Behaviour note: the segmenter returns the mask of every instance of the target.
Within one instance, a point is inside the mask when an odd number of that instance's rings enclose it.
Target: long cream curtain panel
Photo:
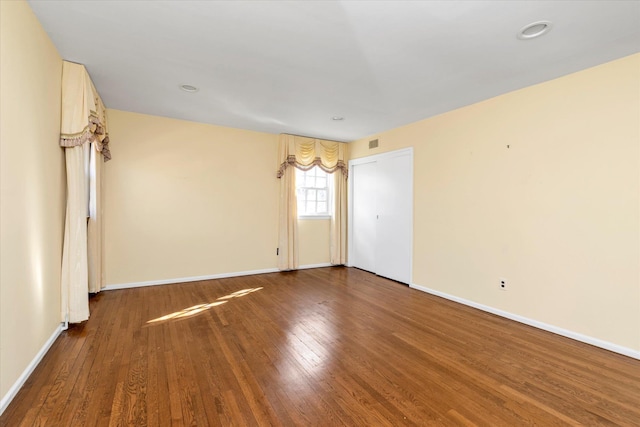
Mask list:
[[[81,322],[89,318],[88,292],[98,292],[104,285],[102,270],[102,259],[101,176],[100,156],[104,161],[111,159],[105,107],[83,65],[64,61],[62,77],[62,108],[60,146],[65,148],[67,179],[67,200],[61,281],[62,293],[62,320],[71,323]]]
[[[346,163],[346,146],[342,143],[287,134],[281,134],[279,138],[279,167],[277,176],[280,180],[279,223],[279,245],[278,266],[279,270],[292,270],[298,268],[298,237],[295,168],[307,170],[317,166],[326,172],[334,174],[334,196],[333,211],[331,221],[331,235],[330,262],[335,265],[346,264],[347,185],[348,171]]]

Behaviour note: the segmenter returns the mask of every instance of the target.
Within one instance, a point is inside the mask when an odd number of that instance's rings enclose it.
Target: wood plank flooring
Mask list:
[[[640,361],[583,344],[410,289],[405,286],[356,269],[337,267],[104,292],[91,299],[91,320],[64,331],[0,419],[2,426],[234,426],[398,426],[447,425],[518,426],[603,425],[640,426]]]

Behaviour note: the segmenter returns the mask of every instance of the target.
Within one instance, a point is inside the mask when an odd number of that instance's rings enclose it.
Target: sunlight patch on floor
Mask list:
[[[217,301],[212,303],[206,304],[201,304],[197,305],[172,313],[157,318],[149,321],[146,323],[154,323],[163,321],[168,320],[179,319],[193,316],[198,314],[213,307],[221,305],[228,301]]]
[[[182,319],[194,316],[204,312],[214,307],[219,306],[228,302],[232,299],[241,297],[263,289],[261,286],[257,288],[253,288],[243,289],[224,296],[217,299],[215,302],[195,305],[191,307],[180,310],[148,321],[147,324],[151,324],[165,321]]]
[[[260,287],[256,288],[251,288],[240,290],[225,296],[219,298],[216,300],[229,300],[229,299],[241,297],[260,290],[264,288],[263,287]]]

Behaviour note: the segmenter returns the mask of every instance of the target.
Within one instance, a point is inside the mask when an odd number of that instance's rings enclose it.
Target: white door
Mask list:
[[[370,162],[353,165],[350,178],[352,181],[352,234],[353,238],[350,244],[352,248],[351,252],[352,256],[351,265],[371,272],[376,272],[376,252],[375,248],[376,236],[376,213],[377,209],[376,204],[376,172],[377,166],[376,162]]]
[[[350,175],[351,185],[350,189],[349,256],[349,265],[363,269],[407,284],[411,284],[413,233],[413,149],[406,149],[350,161]]]
[[[397,154],[393,153],[378,162],[377,168],[378,212],[376,249],[376,268],[375,272],[379,275],[409,284],[411,280],[412,256],[412,231],[413,193],[412,188],[413,178],[411,153],[404,152]]]

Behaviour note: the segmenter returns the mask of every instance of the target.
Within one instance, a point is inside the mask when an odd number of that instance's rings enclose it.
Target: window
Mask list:
[[[297,199],[298,217],[326,218],[331,216],[332,176],[316,166],[307,171],[296,169],[296,187]]]

